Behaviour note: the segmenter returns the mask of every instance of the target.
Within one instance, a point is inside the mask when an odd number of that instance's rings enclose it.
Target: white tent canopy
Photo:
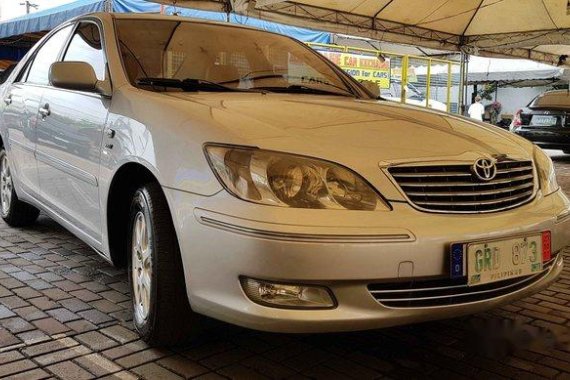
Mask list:
[[[514,57],[558,64],[561,56],[570,55],[570,0],[297,0],[293,1],[279,0],[159,0],[164,4],[218,11],[233,11],[244,15],[287,24],[345,34],[366,37],[392,43],[407,44],[440,50],[463,51],[473,55]]]

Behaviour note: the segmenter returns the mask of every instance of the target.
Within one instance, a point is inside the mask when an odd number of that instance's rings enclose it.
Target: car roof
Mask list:
[[[570,90],[554,90],[545,92],[539,95],[529,104],[529,108],[570,108]]]

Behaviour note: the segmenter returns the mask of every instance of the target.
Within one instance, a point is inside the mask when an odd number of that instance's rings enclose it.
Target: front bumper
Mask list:
[[[318,332],[358,330],[385,327],[474,313],[501,305],[540,291],[556,279],[564,266],[561,253],[541,277],[504,294],[491,294],[489,298],[443,306],[415,307],[389,307],[378,302],[368,289],[369,284],[449,277],[449,243],[499,238],[543,231],[552,231],[552,253],[559,252],[570,243],[570,203],[561,190],[545,198],[539,194],[531,203],[510,211],[483,215],[454,215],[419,212],[406,203],[393,203],[394,211],[372,212],[291,209],[256,205],[238,200],[223,192],[209,198],[170,189],[164,189],[172,209],[181,248],[189,299],[195,311],[224,321],[259,330],[282,332]],[[239,276],[289,283],[317,284],[331,289],[338,303],[336,308],[328,310],[287,310],[258,305],[247,298],[240,285]]]

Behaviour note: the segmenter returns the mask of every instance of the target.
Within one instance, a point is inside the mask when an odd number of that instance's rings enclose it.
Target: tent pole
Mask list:
[[[459,111],[461,115],[465,115],[465,106],[467,102],[466,100],[467,94],[467,88],[468,84],[467,79],[469,55],[461,51],[460,74],[460,83],[459,106]]]
[[[104,7],[104,12],[113,12],[113,0],[105,0]]]

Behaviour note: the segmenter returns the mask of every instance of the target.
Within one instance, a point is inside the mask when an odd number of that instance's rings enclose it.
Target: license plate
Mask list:
[[[538,126],[552,126],[557,124],[557,117],[553,116],[535,115],[533,115],[531,121],[531,125]]]
[[[467,277],[467,285],[472,286],[486,284],[534,274],[543,270],[543,262],[550,259],[550,231],[522,237],[472,243],[463,243],[453,244],[451,248],[451,278]]]

